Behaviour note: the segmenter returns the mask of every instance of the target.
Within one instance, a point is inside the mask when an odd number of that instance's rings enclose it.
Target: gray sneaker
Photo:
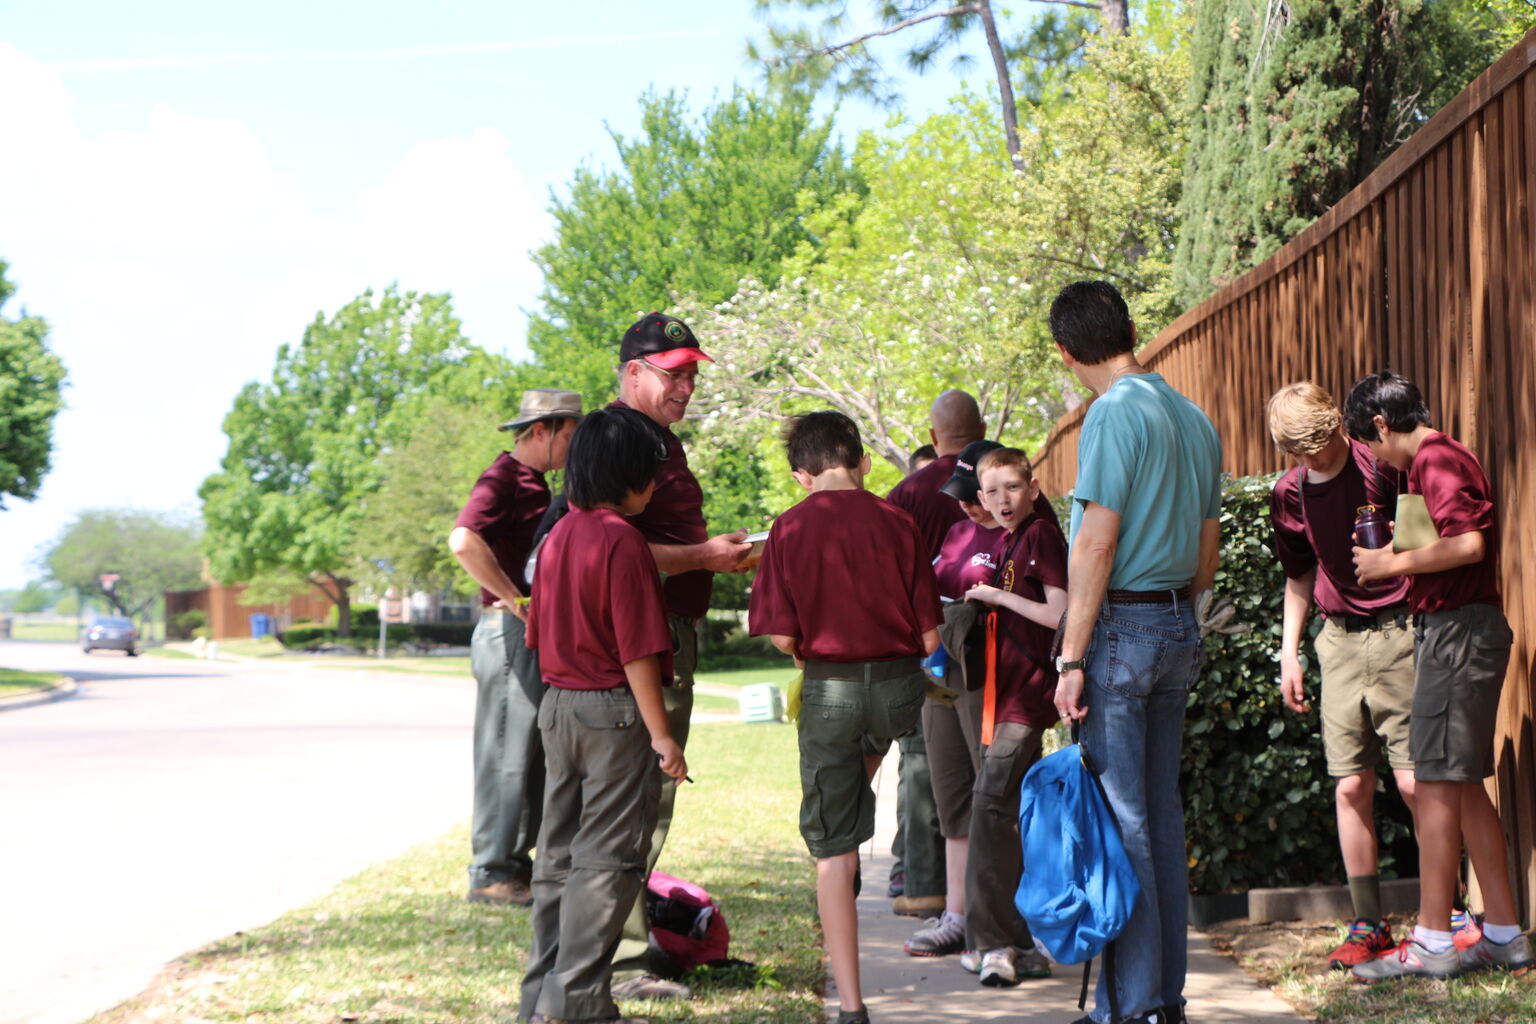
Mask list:
[[[1014,962],[1017,976],[1021,979],[1034,979],[1050,977],[1052,972],[1050,961],[1045,956],[1035,949],[1022,950],[1016,947]]]
[[[928,919],[920,929],[904,943],[904,949],[909,955],[919,957],[940,957],[962,952],[965,944],[965,925],[947,916]]]
[[[1474,945],[1460,952],[1460,962],[1462,970],[1469,971],[1494,968],[1507,970],[1516,974],[1523,974],[1536,966],[1536,960],[1533,956],[1528,935],[1521,934],[1506,944],[1491,943],[1484,935]]]
[[[980,968],[980,981],[982,985],[990,987],[1011,987],[1018,984],[1019,980],[1015,960],[1015,950],[1011,946],[987,950],[982,953]]]
[[[614,981],[611,985],[611,994],[614,999],[673,999],[688,1000],[692,998],[692,992],[686,985],[661,978],[654,974],[645,973],[619,981]]]
[[[1461,955],[1453,946],[1442,953],[1433,953],[1409,937],[1395,948],[1374,959],[1357,964],[1350,969],[1357,980],[1370,983],[1382,982],[1408,976],[1423,976],[1444,980],[1456,977],[1463,972]]]

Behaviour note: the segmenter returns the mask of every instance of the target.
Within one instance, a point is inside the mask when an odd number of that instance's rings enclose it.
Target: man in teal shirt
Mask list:
[[[1117,944],[1113,994],[1100,973],[1094,1011],[1078,1024],[1182,1024],[1187,943],[1187,871],[1183,814],[1178,787],[1184,711],[1188,693],[1199,673],[1201,637],[1193,597],[1211,586],[1219,557],[1220,441],[1208,416],[1135,359],[1136,332],[1122,296],[1106,282],[1080,282],[1066,287],[1052,304],[1050,326],[1065,364],[1098,396],[1084,418],[1072,512],[1068,596],[1055,705],[1064,719],[1081,723],[1080,741],[1098,770],[1142,889],[1133,913]]]

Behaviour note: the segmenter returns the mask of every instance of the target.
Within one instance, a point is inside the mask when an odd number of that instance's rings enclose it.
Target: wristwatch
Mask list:
[[[1085,667],[1086,661],[1086,657],[1066,661],[1059,654],[1055,661],[1055,667],[1058,674],[1059,675],[1072,670],[1080,670]]]

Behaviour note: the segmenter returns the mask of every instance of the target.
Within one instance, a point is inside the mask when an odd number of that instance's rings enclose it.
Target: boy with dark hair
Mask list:
[[[1020,784],[1029,767],[1039,759],[1044,731],[1056,723],[1058,716],[1053,701],[1057,674],[1049,662],[1054,631],[1067,607],[1067,547],[1058,523],[1035,510],[1039,489],[1026,454],[1015,448],[997,448],[984,454],[976,464],[981,502],[1005,531],[992,584],[978,582],[965,597],[997,608],[995,672],[987,681],[981,732],[981,763],[973,795],[966,887],[968,933],[983,986],[1012,986],[1024,977],[1049,977],[1049,964],[1034,948],[1032,935],[1013,902],[1022,869],[1018,828]]]
[[[519,1012],[533,1024],[563,1024],[570,1021],[623,1024],[610,990],[611,964],[625,918],[640,893],[660,796],[661,772],[678,781],[687,773],[682,749],[671,735],[661,689],[670,680],[672,647],[658,573],[644,537],[624,518],[641,512],[650,498],[666,449],[659,431],[645,415],[619,406],[590,413],[570,439],[565,486],[572,510],[551,529],[536,569],[536,599],[530,607],[526,643],[538,651],[547,691],[538,718],[547,760],[544,816],[533,871],[533,939]]]
[[[1498,581],[1499,534],[1491,487],[1475,455],[1433,426],[1418,388],[1402,376],[1385,369],[1356,383],[1345,405],[1345,425],[1351,436],[1369,446],[1376,460],[1408,473],[1408,494],[1421,496],[1437,538],[1411,550],[1353,548],[1358,577],[1364,584],[1407,575],[1409,603],[1415,615],[1415,686],[1409,742],[1417,791],[1417,833],[1420,855],[1420,906],[1417,926],[1395,951],[1352,968],[1357,979],[1374,982],[1407,975],[1449,978],[1470,970],[1496,966],[1523,973],[1535,965],[1527,937],[1520,931],[1509,880],[1502,827],[1482,781],[1493,773],[1497,710],[1513,637],[1503,613]],[[1463,842],[1482,891],[1485,915],[1480,941],[1459,951],[1452,940],[1451,917]]]
[[[1389,509],[1405,484],[1398,472],[1378,466],[1366,446],[1345,437],[1336,401],[1312,382],[1295,382],[1279,389],[1268,402],[1269,429],[1274,443],[1296,463],[1273,486],[1270,515],[1276,552],[1286,577],[1280,653],[1281,689],[1284,702],[1294,713],[1310,713],[1299,650],[1310,610],[1315,605],[1324,622],[1314,644],[1321,675],[1320,722],[1328,772],[1335,780],[1337,826],[1354,913],[1345,941],[1328,955],[1329,966],[1343,970],[1396,948],[1382,909],[1374,803],[1379,768],[1388,767],[1409,810],[1414,806],[1414,778],[1409,746],[1409,720],[1413,697],[1413,639],[1408,620],[1407,579],[1399,578],[1375,585],[1361,584],[1355,576],[1351,537],[1358,509],[1369,504]]]
[[[800,830],[817,865],[818,908],[840,1003],[839,1024],[869,1024],[859,981],[858,934],[854,887],[858,846],[874,834],[874,798],[869,776],[891,740],[917,727],[927,683],[919,659],[937,648],[941,615],[930,555],[912,517],[862,488],[870,466],[854,423],[839,412],[817,412],[791,420],[784,435],[793,476],[810,494],[774,521],[750,597],[750,633],[765,636],[805,668],[798,728],[802,787]]]

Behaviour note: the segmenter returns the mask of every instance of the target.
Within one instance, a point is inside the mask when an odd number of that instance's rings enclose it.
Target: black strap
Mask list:
[[[1012,536],[1002,556],[994,570],[992,584],[995,588],[1007,590],[1002,585],[1002,575],[1006,567],[1012,561],[1014,552],[1023,534],[1023,525]],[[1045,672],[1048,678],[1052,679],[1056,677],[1054,658],[1059,651],[1053,650],[1044,663],[1035,657],[1027,643],[1015,640],[1014,646],[1035,668]],[[995,616],[998,622],[1000,638],[1005,635],[1010,639],[1014,639],[1013,618],[1023,618],[1003,608],[989,608],[988,614]],[[1041,589],[1041,600],[1045,599],[1043,583]],[[1015,579],[1019,576],[1016,570]]]

